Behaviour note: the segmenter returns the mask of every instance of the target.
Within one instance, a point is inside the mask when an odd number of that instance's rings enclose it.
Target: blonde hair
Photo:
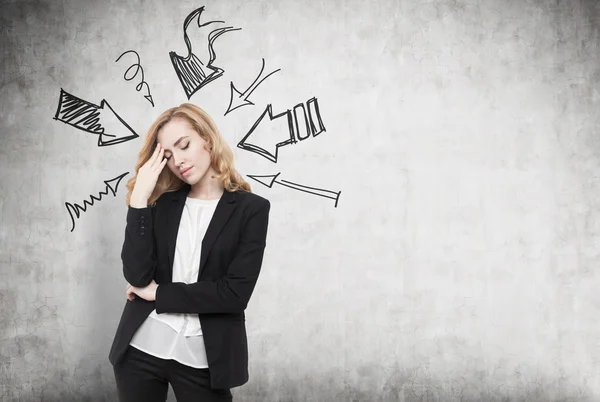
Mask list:
[[[211,166],[218,174],[213,177],[218,179],[227,191],[237,191],[242,190],[250,192],[252,188],[235,169],[233,152],[220,133],[211,117],[201,108],[190,103],[184,103],[179,106],[171,108],[163,112],[150,126],[139,153],[135,171],[135,176],[129,179],[126,186],[128,190],[125,202],[129,205],[131,194],[134,188],[139,170],[150,158],[155,149],[159,130],[172,119],[176,117],[184,118],[191,126],[207,143],[206,145],[211,155]],[[148,205],[154,205],[157,199],[164,193],[179,190],[185,183],[172,173],[169,168],[163,168],[159,176],[155,187],[148,201]]]

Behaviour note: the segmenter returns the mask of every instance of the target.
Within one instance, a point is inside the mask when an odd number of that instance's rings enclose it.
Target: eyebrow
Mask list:
[[[175,142],[173,146],[175,147],[176,146],[180,143],[179,142],[188,137],[189,136],[183,136],[181,137]],[[167,151],[169,150],[165,150],[165,152]]]

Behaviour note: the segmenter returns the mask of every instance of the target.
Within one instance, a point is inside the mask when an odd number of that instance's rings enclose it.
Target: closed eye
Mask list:
[[[185,145],[186,146],[180,149],[184,150],[187,149],[189,146],[189,142]],[[172,155],[168,155],[170,156],[166,156],[164,157],[168,160],[170,159]]]

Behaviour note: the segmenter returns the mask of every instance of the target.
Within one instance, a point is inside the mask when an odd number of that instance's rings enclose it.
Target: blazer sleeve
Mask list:
[[[249,208],[250,215],[241,231],[236,254],[229,266],[226,276],[215,281],[203,281],[187,284],[178,282],[162,284],[158,286],[156,294],[155,307],[157,313],[197,313],[201,314],[212,313],[236,313],[245,310],[255,286],[260,272],[265,249],[270,207],[270,201],[261,198],[260,201],[255,201]]]
[[[153,229],[155,214],[155,207],[149,206],[142,208],[134,208],[129,206],[127,212],[125,234],[121,255],[123,266],[123,274],[128,283],[136,287],[145,287],[151,282],[155,275],[157,264],[155,253],[155,242],[153,234]]]

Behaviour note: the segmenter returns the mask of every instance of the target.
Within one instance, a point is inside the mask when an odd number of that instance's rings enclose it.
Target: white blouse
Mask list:
[[[205,348],[200,321],[197,314],[169,313],[157,314],[154,309],[139,328],[131,340],[130,345],[147,353],[163,359],[173,359],[183,364],[196,368],[208,368]],[[173,267],[172,282],[182,282],[187,284],[197,282],[198,277],[202,242],[219,200],[203,200],[187,197],[179,225]]]

